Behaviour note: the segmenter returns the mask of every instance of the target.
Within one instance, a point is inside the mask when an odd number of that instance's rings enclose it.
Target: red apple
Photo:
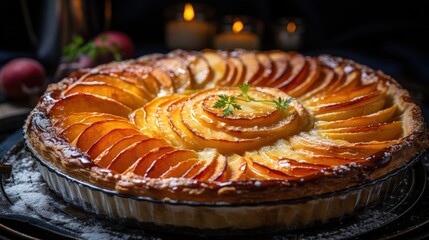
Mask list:
[[[124,33],[116,31],[108,31],[106,32],[100,33],[94,40],[96,45],[100,46],[104,46],[111,50],[111,51],[117,49],[121,55],[123,59],[125,59],[130,58],[134,56],[134,50],[135,50],[133,41],[132,40],[129,36]]]
[[[45,78],[46,76],[44,67],[37,61],[29,58],[18,58],[11,61],[4,65],[0,72],[0,84],[1,88],[5,95],[13,99],[25,99],[33,95],[39,94],[42,91],[45,84]]]

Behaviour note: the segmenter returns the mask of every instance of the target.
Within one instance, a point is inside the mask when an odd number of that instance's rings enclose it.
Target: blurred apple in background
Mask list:
[[[134,57],[135,51],[134,43],[130,37],[124,33],[116,31],[107,31],[99,34],[92,40],[86,41],[80,36],[74,36],[71,42],[64,47],[62,60],[58,67],[53,79],[54,81],[58,81],[67,76],[71,73],[79,69],[86,68],[91,68],[101,64],[107,63],[113,61],[119,61],[125,59]]]
[[[33,59],[27,58],[17,58],[5,64],[0,71],[0,86],[3,93],[8,97],[12,99],[18,100],[23,100],[39,94],[44,90],[45,84],[45,79],[46,75],[44,67],[37,61]]]
[[[134,44],[132,40],[129,36],[124,33],[116,31],[109,31],[101,33],[95,38],[94,42],[98,46],[105,47],[112,52],[119,52],[119,55],[120,53],[122,59],[126,59],[131,58],[134,56],[135,50]]]

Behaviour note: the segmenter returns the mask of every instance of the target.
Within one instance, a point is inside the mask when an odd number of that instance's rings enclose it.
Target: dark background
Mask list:
[[[275,49],[273,38],[273,27],[281,17],[289,16],[302,17],[306,26],[305,41],[301,51],[308,54],[328,53],[351,58],[369,65],[374,68],[379,68],[392,75],[409,77],[418,82],[429,82],[429,15],[429,0],[387,1],[362,0],[356,1],[323,1],[301,0],[273,1],[259,0],[248,1],[226,0],[211,1],[190,1],[205,3],[213,8],[217,19],[223,16],[232,14],[237,15],[242,14],[252,16],[264,22],[263,49]],[[111,29],[125,32],[131,36],[138,48],[137,54],[143,54],[149,52],[164,52],[168,50],[164,45],[165,8],[180,1],[112,0],[113,8]],[[16,54],[32,55],[36,52],[28,36],[24,22],[20,1],[7,0],[0,3],[0,50],[1,54],[0,65]],[[39,0],[33,1],[27,0],[29,4],[31,19],[36,29],[40,32],[40,22],[48,1]],[[102,7],[103,1],[98,0],[91,0]]]
[[[190,1],[194,3],[204,3],[214,8],[216,20],[226,15],[249,15],[262,21],[265,25],[262,41],[262,50],[276,49],[273,37],[273,27],[281,17],[299,17],[303,19],[306,29],[304,36],[304,43],[300,51],[307,55],[328,54],[349,58],[373,68],[381,70],[397,79],[412,95],[422,107],[427,122],[429,118],[429,0],[387,1],[383,0],[249,0],[209,0],[205,1]],[[179,1],[154,0],[150,1],[138,0],[112,0],[113,7],[111,29],[124,32],[132,38],[137,48],[136,57],[143,54],[169,51],[164,42],[165,9]],[[31,20],[37,34],[42,32],[49,1],[71,1],[69,0],[0,0],[0,67],[11,59],[18,57],[31,57],[42,61],[51,76],[55,70],[57,64],[40,57],[37,53],[38,46],[31,41],[25,24],[21,2],[27,2],[30,10]],[[21,127],[26,115],[1,120],[0,141]],[[93,16],[98,19],[104,0],[89,0],[94,7]],[[93,28],[92,35],[97,34],[102,28]],[[7,101],[0,93],[0,103]],[[53,18],[48,20],[57,21]]]
[[[426,101],[425,96],[429,95],[429,10],[429,0],[389,1],[377,1],[373,0],[345,1],[288,0],[284,1],[264,0],[241,1],[233,0],[190,1],[194,3],[203,3],[213,8],[216,20],[226,15],[249,15],[262,21],[265,27],[263,32],[262,45],[263,50],[276,49],[273,39],[273,27],[281,17],[301,17],[305,24],[304,43],[300,51],[309,55],[315,55],[325,53],[352,59],[376,69],[380,69],[386,73],[391,75],[412,91],[417,90],[417,97]],[[137,47],[136,56],[148,53],[169,51],[164,44],[165,9],[169,6],[184,1],[168,1],[112,0],[113,9],[111,29],[125,32],[133,39]],[[29,56],[37,59],[36,47],[29,38],[23,16],[21,1],[6,0],[0,2],[0,66],[12,58],[20,56]],[[37,33],[43,32],[42,22],[49,0],[23,0],[28,2],[30,11],[31,20]],[[103,8],[104,0],[91,0],[95,10],[93,17],[101,15],[99,10]],[[56,67],[43,59],[40,59],[51,72]],[[93,35],[103,29],[93,29]]]

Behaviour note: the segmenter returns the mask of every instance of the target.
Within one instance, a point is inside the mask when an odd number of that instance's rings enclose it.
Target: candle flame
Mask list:
[[[186,3],[184,8],[183,17],[185,21],[192,21],[194,19],[195,15],[194,9],[191,3]]]
[[[295,32],[297,27],[295,23],[293,22],[289,22],[286,27],[287,32],[291,33]]]
[[[232,30],[234,33],[238,33],[242,31],[244,27],[243,22],[239,20],[237,20],[233,23]]]

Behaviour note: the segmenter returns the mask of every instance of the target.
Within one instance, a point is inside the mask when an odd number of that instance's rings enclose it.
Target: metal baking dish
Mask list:
[[[338,191],[305,198],[250,204],[242,204],[187,202],[168,200],[160,200],[121,194],[115,191],[101,188],[87,182],[82,181],[65,174],[51,164],[37,153],[30,144],[26,143],[27,147],[35,158],[42,176],[51,190],[66,201],[83,210],[111,220],[136,224],[149,229],[159,229],[167,231],[180,231],[184,229],[198,233],[223,234],[236,234],[254,232],[263,232],[282,231],[312,226],[324,223],[330,220],[351,215],[361,209],[375,205],[385,200],[399,187],[404,183],[405,176],[409,173],[412,165],[419,160],[419,155],[405,165],[387,175],[373,181]]]

